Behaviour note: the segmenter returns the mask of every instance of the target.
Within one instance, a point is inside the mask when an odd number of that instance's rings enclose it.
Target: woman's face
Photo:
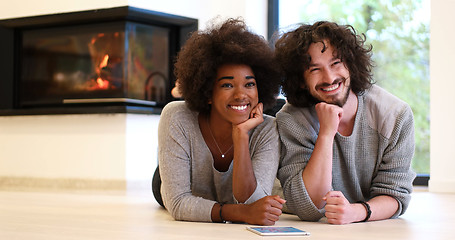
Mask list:
[[[234,124],[238,124],[247,120],[253,107],[255,107],[258,103],[258,93],[256,81],[253,71],[249,66],[240,64],[224,64],[218,68],[216,78],[214,83],[212,97],[209,102],[212,106],[211,109],[211,116],[221,120],[221,119]]]

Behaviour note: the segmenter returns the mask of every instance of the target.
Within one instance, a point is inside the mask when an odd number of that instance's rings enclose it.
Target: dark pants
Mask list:
[[[160,190],[161,188],[161,180],[160,175],[159,168],[158,165],[154,173],[152,181],[152,188],[153,194],[157,202],[163,207],[165,207],[164,206]]]

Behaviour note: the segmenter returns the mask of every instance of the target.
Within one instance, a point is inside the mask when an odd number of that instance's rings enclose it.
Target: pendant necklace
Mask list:
[[[207,122],[210,134],[215,143],[215,144],[218,149],[220,153],[222,158],[226,157],[225,156],[225,154],[227,154],[233,147],[233,145],[231,145],[231,146],[224,154],[221,150],[214,137],[213,133],[212,133],[209,121],[209,119],[207,116]]]

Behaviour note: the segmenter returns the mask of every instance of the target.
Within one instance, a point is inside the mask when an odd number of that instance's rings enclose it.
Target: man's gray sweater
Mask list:
[[[358,107],[352,134],[348,136],[343,136],[338,133],[334,137],[333,152],[332,185],[333,190],[341,191],[349,202],[366,201],[376,196],[387,195],[395,198],[399,204],[399,210],[393,215],[393,219],[404,213],[409,204],[413,181],[415,174],[411,169],[411,162],[414,152],[414,135],[413,114],[409,105],[377,86],[374,85],[362,95],[358,96]],[[302,220],[317,221],[324,216],[324,210],[316,208],[306,190],[302,177],[302,173],[313,151],[319,130],[319,123],[314,106],[309,108],[298,108],[287,103],[277,115],[277,124],[282,144],[280,167],[277,175],[283,187],[283,191],[288,209],[299,216]]]

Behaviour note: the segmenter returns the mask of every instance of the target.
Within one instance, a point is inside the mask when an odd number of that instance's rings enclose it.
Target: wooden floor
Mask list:
[[[100,192],[30,191],[0,190],[0,239],[5,240],[21,239],[28,240],[41,239],[45,240],[62,239],[94,239],[98,240],[107,239],[111,240],[118,239],[226,239],[234,240],[247,239],[344,239],[348,240],[401,239],[414,239],[451,240],[455,239],[455,194],[442,194],[430,193],[423,189],[417,189],[413,194],[410,207],[406,213],[398,219],[338,226],[326,224],[323,220],[316,223],[299,221],[297,217],[292,215],[282,215],[276,226],[293,226],[310,232],[311,236],[262,237],[246,230],[246,224],[226,224],[181,222],[173,220],[171,216],[157,204],[150,191],[124,192]]]

